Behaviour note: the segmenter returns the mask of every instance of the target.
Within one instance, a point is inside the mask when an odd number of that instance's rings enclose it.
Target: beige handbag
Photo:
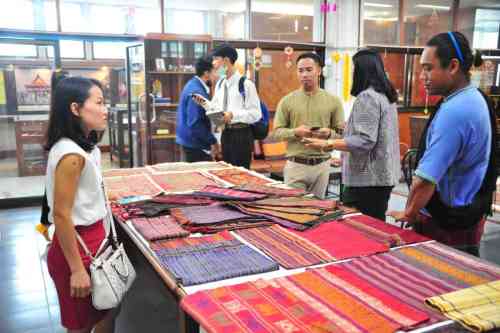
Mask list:
[[[85,252],[91,259],[90,269],[91,285],[91,294],[93,306],[99,310],[104,310],[113,308],[118,306],[136,278],[136,273],[126,253],[122,244],[118,242],[114,220],[109,205],[103,185],[104,197],[105,195],[107,213],[105,219],[110,227],[111,233],[111,237],[105,238],[95,256],[93,256],[81,237],[77,233],[77,238]],[[111,239],[111,244],[108,243]]]

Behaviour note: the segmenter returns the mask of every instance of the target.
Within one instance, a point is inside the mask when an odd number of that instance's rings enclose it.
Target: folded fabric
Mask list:
[[[199,190],[208,185],[217,185],[217,183],[208,177],[199,172],[192,171],[194,172],[187,172],[157,173],[150,175],[151,179],[155,182],[166,192],[189,192]]]
[[[305,195],[306,191],[302,189],[297,189],[293,188],[289,189],[280,188],[272,186],[265,185],[261,185],[253,183],[254,184],[246,184],[234,187],[238,189],[250,192],[265,194],[274,196],[283,197],[296,197]]]
[[[178,225],[174,219],[168,216],[159,216],[161,217],[144,218],[140,218],[130,219],[135,229],[146,239],[150,241],[188,236],[189,232],[185,230]]]
[[[215,186],[206,186],[199,191],[196,191],[192,194],[201,197],[207,197],[215,199],[224,200],[252,201],[259,200],[268,196],[265,194],[260,194],[237,190]]]
[[[257,220],[252,220],[248,221],[244,220],[239,220],[235,222],[226,222],[221,224],[205,225],[185,225],[184,228],[192,233],[199,233],[208,234],[215,233],[223,231],[231,231],[251,228],[255,228],[271,226],[274,223],[265,220],[261,221]]]
[[[189,246],[173,249],[163,249],[155,251],[160,260],[162,266],[166,267],[183,286],[188,286],[253,274],[272,271],[278,269],[278,265],[266,257],[235,239],[218,243]]]
[[[447,317],[458,322],[466,328],[475,332],[484,332],[495,329],[500,328],[500,280],[492,282],[429,298],[425,300],[426,304],[439,311]]]
[[[196,206],[171,209],[171,215],[182,225],[203,225],[237,221],[243,219],[248,220],[263,220],[261,218],[248,215],[220,204],[215,204],[208,206]]]
[[[322,224],[314,228],[299,232],[286,229],[276,225],[270,227],[250,229],[236,231],[236,233],[251,244],[255,246],[279,263],[282,266],[288,269],[303,267],[350,258],[369,255],[381,252],[388,251],[388,246],[381,243],[368,239],[360,233],[348,227],[337,222],[331,222]]]
[[[135,175],[110,177],[108,177],[103,179],[108,198],[113,201],[123,198],[133,196],[155,196],[163,192],[163,189],[156,184],[150,177],[149,175],[143,174],[139,174]]]
[[[299,224],[309,224],[315,221],[318,217],[314,215],[306,214],[297,214],[277,211],[264,209],[253,206],[244,205],[244,204],[236,202],[232,202],[230,206],[241,208],[239,209],[247,214],[255,216],[270,216],[275,217]]]
[[[272,183],[273,181],[269,179],[251,174],[251,173],[245,170],[240,169],[236,168],[232,168],[230,169],[212,170],[206,171],[211,174],[229,183],[234,185],[257,184],[263,185],[264,184]]]
[[[213,244],[235,239],[229,232],[225,231],[219,233],[198,237],[193,237],[179,238],[168,240],[162,240],[151,242],[150,247],[155,251],[163,249],[175,249],[187,247],[191,246],[200,245]]]
[[[337,206],[337,202],[334,200],[323,200],[308,198],[304,198],[287,197],[283,198],[269,198],[257,201],[252,204],[259,205],[279,206],[284,207],[304,207],[325,209],[330,210],[334,210]]]
[[[325,210],[316,208],[300,207],[282,207],[278,206],[260,205],[252,205],[251,208],[255,208],[273,211],[280,212],[282,212],[294,214],[303,214],[316,215],[320,216],[324,214]]]
[[[358,215],[342,219],[341,222],[359,231],[369,238],[385,243],[391,247],[401,246],[414,243],[418,243],[430,240],[430,239],[411,230],[403,229],[389,224],[369,216],[365,215]]]
[[[427,307],[424,302],[427,298],[500,279],[500,267],[484,261],[480,259],[438,243],[437,242],[419,244],[398,249],[385,253],[360,258],[347,262],[339,263],[335,265],[349,271],[373,286],[391,295],[414,308],[427,313],[430,318],[428,325],[446,320],[443,315]]]
[[[266,280],[260,280],[235,285],[200,291],[182,298],[181,308],[198,322],[208,333],[225,332],[302,332],[307,333],[330,332],[366,332],[383,333],[409,329],[427,320],[426,314],[412,308],[390,295],[368,285],[363,280],[350,275],[335,271],[334,266],[311,270],[298,274]]]
[[[173,204],[189,206],[200,205],[208,205],[214,203],[215,201],[209,198],[203,198],[195,196],[191,194],[166,194],[155,197],[151,200],[154,202],[168,204]]]

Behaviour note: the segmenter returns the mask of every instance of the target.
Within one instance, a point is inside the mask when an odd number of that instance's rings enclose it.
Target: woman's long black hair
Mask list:
[[[388,78],[384,69],[383,62],[378,52],[373,49],[362,49],[356,53],[353,57],[354,66],[353,83],[351,90],[351,96],[358,96],[363,91],[371,87],[378,92],[385,95],[391,103],[395,103],[397,101],[398,97],[396,90]]]
[[[103,89],[101,83],[97,80],[80,77],[67,77],[58,82],[51,100],[51,106],[49,122],[46,138],[45,150],[50,150],[55,143],[64,137],[72,140],[80,146],[84,150],[88,152],[92,150],[100,137],[97,132],[91,132],[90,136],[85,136],[82,122],[80,117],[74,115],[71,111],[71,104],[76,103],[82,107],[84,103],[89,97],[90,89],[95,86]]]

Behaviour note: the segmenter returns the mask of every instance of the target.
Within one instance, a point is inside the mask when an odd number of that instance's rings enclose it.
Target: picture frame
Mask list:
[[[165,62],[163,58],[157,58],[156,57],[155,62],[156,71],[162,72],[166,71],[166,69]]]

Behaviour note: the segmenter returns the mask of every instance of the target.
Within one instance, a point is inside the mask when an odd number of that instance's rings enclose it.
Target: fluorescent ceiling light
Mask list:
[[[448,6],[428,5],[430,4],[418,4],[414,7],[419,8],[423,8],[439,10],[450,10],[450,7]]]
[[[365,20],[382,21],[387,21],[391,22],[398,21],[398,17],[385,18],[379,17],[368,17],[370,18],[365,18]]]
[[[369,7],[387,8],[391,8],[394,6],[390,4],[373,3],[367,2],[366,3],[365,1],[364,6]]]

